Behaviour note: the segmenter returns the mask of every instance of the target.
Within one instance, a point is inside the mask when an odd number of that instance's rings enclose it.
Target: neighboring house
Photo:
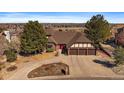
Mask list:
[[[91,41],[87,38],[83,32],[78,32],[72,31],[74,32],[70,31],[56,31],[52,30],[54,31],[46,31],[47,33],[48,41],[48,45],[47,47],[55,49],[53,50],[58,50],[65,51],[64,54],[66,51],[66,54],[71,55],[96,55],[96,50]]]
[[[120,28],[118,29],[116,34],[115,35],[115,42],[117,45],[121,45],[124,46],[124,27],[122,28]]]
[[[4,31],[5,38],[7,39],[9,43],[11,42],[11,38],[10,31]]]
[[[9,45],[8,47],[8,43],[5,37],[5,36],[2,35],[2,33],[0,33],[0,56],[4,54],[4,51],[8,49]]]

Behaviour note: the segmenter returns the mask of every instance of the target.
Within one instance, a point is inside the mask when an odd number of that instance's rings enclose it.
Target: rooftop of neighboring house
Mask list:
[[[124,32],[124,27],[120,28],[118,28],[117,31],[119,33]]]
[[[8,43],[5,37],[5,36],[2,35],[2,32],[0,35],[0,55],[3,55],[4,51],[8,48]]]

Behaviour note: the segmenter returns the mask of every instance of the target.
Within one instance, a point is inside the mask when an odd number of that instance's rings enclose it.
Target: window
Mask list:
[[[83,44],[83,47],[87,47],[87,44]]]
[[[79,44],[79,47],[83,47],[83,44]]]
[[[73,45],[76,47],[78,47],[78,44]]]
[[[88,44],[87,47],[92,47],[91,44]]]
[[[74,43],[73,45],[70,47],[74,47]]]

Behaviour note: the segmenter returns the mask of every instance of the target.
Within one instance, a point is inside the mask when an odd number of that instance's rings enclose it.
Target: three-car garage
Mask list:
[[[93,48],[89,49],[76,49],[72,48],[74,49],[68,49],[68,55],[96,55],[96,49]]]

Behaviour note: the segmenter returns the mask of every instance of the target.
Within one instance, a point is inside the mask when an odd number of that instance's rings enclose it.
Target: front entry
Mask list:
[[[65,44],[62,49],[62,52],[60,53],[67,55],[68,54],[68,50]]]

